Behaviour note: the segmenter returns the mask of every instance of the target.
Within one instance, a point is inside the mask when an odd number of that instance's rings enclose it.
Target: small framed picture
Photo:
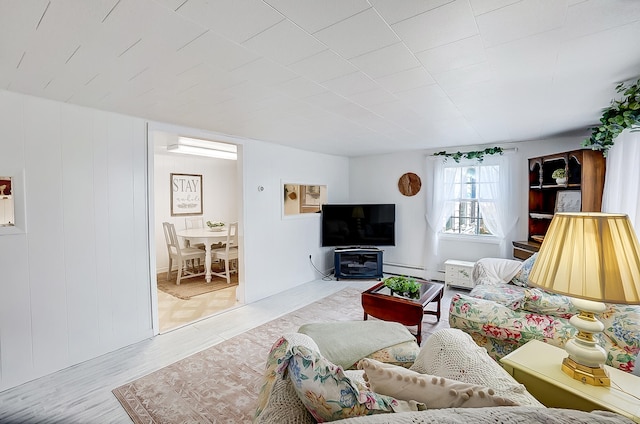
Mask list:
[[[202,215],[203,211],[202,202],[202,195],[203,191],[202,184],[202,175],[192,174],[184,174],[170,173],[171,205],[171,216]]]
[[[581,190],[566,190],[564,191],[558,191],[556,199],[555,212],[581,212]]]

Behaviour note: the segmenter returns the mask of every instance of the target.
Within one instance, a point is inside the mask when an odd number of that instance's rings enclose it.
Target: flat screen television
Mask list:
[[[322,246],[344,247],[395,246],[395,204],[326,204],[322,206],[321,232]]]

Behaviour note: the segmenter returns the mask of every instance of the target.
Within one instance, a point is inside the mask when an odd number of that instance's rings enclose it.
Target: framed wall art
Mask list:
[[[202,184],[202,175],[192,174],[184,174],[170,173],[171,203],[171,216],[179,216],[202,215],[203,211],[202,196],[203,191]]]
[[[555,209],[555,212],[581,212],[581,190],[567,190],[565,191],[558,191],[557,194]]]

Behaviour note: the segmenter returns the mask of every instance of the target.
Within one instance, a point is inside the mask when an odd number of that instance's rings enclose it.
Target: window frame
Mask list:
[[[496,167],[498,176],[500,172],[500,164],[466,163],[460,164],[458,163],[452,166],[448,165],[443,168],[443,174],[449,170],[454,169],[457,174],[454,178],[453,187],[458,186],[460,189],[452,189],[453,193],[459,193],[458,197],[449,197],[449,193],[444,193],[445,201],[454,203],[458,208],[453,207],[452,212],[444,221],[443,225],[438,231],[439,236],[448,239],[483,240],[491,243],[491,239],[500,240],[500,238],[491,232],[487,233],[480,233],[479,231],[483,224],[484,218],[481,211],[480,203],[483,199],[479,195],[478,187],[482,184],[488,184],[477,179],[481,173],[478,168],[483,167]],[[462,216],[459,214],[459,205],[463,203],[468,203],[472,204],[477,212],[477,218],[469,217],[465,217],[465,219],[475,221],[475,232],[471,234],[460,232]],[[474,181],[471,183],[465,179],[463,181],[464,169],[474,168],[476,176]],[[446,231],[448,224],[452,219],[457,219],[457,225],[458,231]],[[469,184],[475,185],[474,193],[476,197],[469,197],[464,189]],[[495,203],[497,199],[486,199],[483,201]],[[445,191],[445,183],[439,188]],[[489,231],[485,225],[485,230]]]

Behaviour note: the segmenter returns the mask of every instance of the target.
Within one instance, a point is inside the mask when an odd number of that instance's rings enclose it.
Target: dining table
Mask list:
[[[205,279],[207,283],[211,281],[212,276],[211,269],[212,265],[211,246],[216,243],[227,242],[228,230],[225,226],[220,229],[200,228],[187,229],[176,232],[177,236],[189,241],[191,245],[202,243],[205,247]]]

